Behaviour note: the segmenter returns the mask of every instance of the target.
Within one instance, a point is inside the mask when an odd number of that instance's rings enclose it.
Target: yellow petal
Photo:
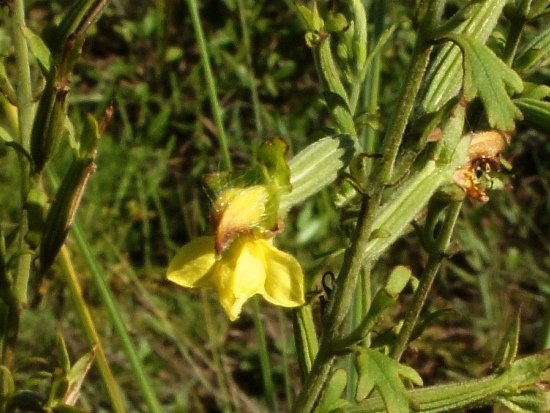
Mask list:
[[[243,305],[249,298],[258,293],[263,294],[264,285],[266,276],[264,254],[264,246],[257,241],[244,237],[235,241],[223,255],[222,259],[217,263],[212,270],[213,275],[212,278],[216,283],[218,290],[219,299],[227,314],[232,321],[238,317],[241,311]]]
[[[264,240],[257,240],[256,243],[263,243],[262,247],[265,255],[266,275],[263,295],[266,300],[276,305],[286,307],[296,307],[304,304],[304,277],[302,269],[299,263],[293,256],[282,251],[273,246],[270,241]]]
[[[199,237],[184,245],[177,253],[170,263],[167,272],[167,278],[171,281],[179,285],[186,287],[194,287],[207,286],[209,283],[205,276],[215,263],[216,259],[214,251],[214,237]]]

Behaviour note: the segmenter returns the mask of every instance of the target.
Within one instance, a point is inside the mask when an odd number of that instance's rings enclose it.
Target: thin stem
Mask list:
[[[217,88],[210,64],[206,42],[200,21],[200,17],[196,0],[187,0],[191,16],[192,23],[197,40],[200,52],[202,65],[204,70],[209,98],[218,134],[218,138],[223,157],[224,165],[228,171],[232,170],[232,164],[228,147],[228,141],[223,124],[222,110],[217,97]]]
[[[293,326],[295,342],[300,369],[302,377],[302,381],[304,381],[311,370],[313,362],[318,352],[318,341],[313,319],[310,305],[304,305],[293,312]]]
[[[366,89],[363,106],[370,113],[375,113],[379,114],[378,105],[378,100],[380,92],[381,62],[380,52],[375,55],[368,71],[366,81]],[[372,5],[372,13],[374,21],[374,32],[370,39],[371,43],[370,51],[374,46],[382,34],[384,28],[385,8],[386,1],[382,0],[375,0]],[[368,124],[363,133],[364,137],[363,147],[366,153],[374,153],[378,147],[378,132]],[[368,161],[367,166],[367,174],[372,168],[372,161]]]
[[[72,233],[75,239],[92,275],[92,278],[109,315],[109,318],[121,342],[124,351],[128,359],[129,363],[137,384],[151,413],[160,413],[162,410],[154,392],[149,383],[143,367],[127,331],[119,309],[106,282],[97,262],[86,240],[78,222],[74,222],[72,228]]]
[[[253,107],[256,133],[259,138],[263,135],[263,127],[261,115],[261,109],[255,74],[252,57],[250,36],[246,19],[246,9],[243,0],[237,0],[237,4],[239,13],[239,18],[242,32],[243,46],[246,56],[246,62],[248,69],[248,77]]]
[[[394,166],[408,120],[412,111],[429,59],[433,47],[424,41],[423,36],[419,35],[412,58],[412,63],[399,98],[399,110],[394,111],[393,115],[389,122],[387,130],[384,139],[383,156],[380,168],[376,173],[375,178],[379,183],[386,184],[391,180]]]
[[[264,387],[264,392],[268,406],[270,411],[275,412],[277,411],[277,402],[275,389],[272,377],[272,373],[269,358],[269,354],[265,334],[261,320],[261,316],[260,305],[257,297],[253,297],[252,302],[253,314],[253,318],[258,344],[258,350],[261,370]]]
[[[73,266],[69,251],[65,245],[61,248],[60,260],[60,264],[76,311],[91,348],[92,348],[98,367],[111,402],[111,406],[114,412],[121,413],[125,412],[124,403],[124,399],[119,386],[113,375],[104,351],[103,346],[95,328],[95,326],[87,306],[84,300],[77,276]]]
[[[27,302],[27,290],[32,258],[32,251],[25,239],[28,229],[28,222],[27,211],[25,207],[27,195],[30,188],[30,166],[27,159],[23,156],[19,156],[21,167],[21,210],[19,230],[19,254],[16,273],[11,298],[8,304],[7,326],[6,338],[2,355],[2,363],[9,367],[13,364],[17,344],[20,316]],[[12,39],[14,46],[15,59],[18,75],[16,87],[16,94],[18,113],[18,138],[21,145],[26,151],[30,153],[30,140],[33,116],[32,105],[32,91],[27,43],[23,34],[22,28],[26,26],[24,4],[24,0],[14,0],[11,5],[12,19]]]
[[[202,307],[205,317],[205,324],[212,353],[213,360],[215,368],[216,378],[222,395],[219,399],[222,404],[222,408],[224,412],[230,412],[232,411],[230,395],[228,388],[223,361],[221,344],[218,339],[219,334],[214,325],[214,319],[212,315],[211,306],[210,302],[208,300],[206,291],[203,289],[201,292]]]
[[[280,307],[277,312],[279,329],[281,336],[282,347],[283,369],[284,384],[286,400],[286,411],[290,411],[292,404],[293,393],[292,386],[292,381],[290,376],[289,367],[290,362],[288,344],[289,344],[288,339],[286,327],[287,325],[287,319],[285,318],[285,314]]]
[[[463,202],[453,202],[450,206],[442,229],[436,244],[430,253],[427,264],[413,299],[413,302],[405,317],[405,319],[394,347],[392,350],[391,356],[396,360],[400,359],[409,341],[414,328],[418,320],[421,311],[426,301],[427,297],[444,256],[444,253],[448,246],[457,219]]]
[[[520,22],[513,22],[510,26],[505,45],[505,49],[503,53],[503,60],[507,65],[511,66],[518,48],[520,41],[522,32],[526,21],[522,18]]]
[[[32,88],[28,50],[26,40],[23,34],[22,28],[26,27],[24,5],[24,0],[13,0],[12,7],[12,37],[14,45],[15,58],[18,76],[16,85],[20,143],[25,150],[29,151],[33,117],[32,104]]]

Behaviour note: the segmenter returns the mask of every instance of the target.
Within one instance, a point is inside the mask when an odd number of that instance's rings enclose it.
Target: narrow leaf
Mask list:
[[[514,63],[514,67],[521,72],[530,72],[534,70],[542,64],[548,56],[550,52],[550,28],[547,28],[538,35],[527,44],[520,53]]]
[[[413,377],[416,381],[421,382],[420,377],[411,373],[409,369],[403,370],[398,362],[383,354],[375,350],[369,349],[362,349],[358,357],[359,376],[357,397],[359,401],[366,396],[365,392],[369,390],[369,387],[374,387],[379,393],[383,400],[387,412],[392,413],[407,413],[410,411],[409,406],[410,397],[400,377],[404,371],[407,378]]]
[[[349,136],[343,135],[323,138],[310,145],[289,161],[291,191],[281,197],[280,206],[282,210],[286,210],[318,192],[335,180],[340,172],[343,171],[350,161],[354,151],[354,142]]]
[[[52,58],[51,53],[49,49],[40,36],[36,34],[28,27],[20,27],[28,43],[31,52],[37,60],[43,75],[46,77],[50,70],[52,63]]]
[[[545,132],[550,129],[550,102],[536,99],[526,98],[520,98],[513,101],[515,102],[522,112],[525,120],[532,126],[540,130]]]
[[[336,369],[331,376],[325,392],[315,413],[326,413],[331,412],[335,409],[343,407],[350,403],[340,397],[345,389],[347,382],[347,375],[345,370],[341,369]]]

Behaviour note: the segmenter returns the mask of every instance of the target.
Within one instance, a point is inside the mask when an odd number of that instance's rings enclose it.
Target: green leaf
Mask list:
[[[6,143],[9,142],[13,142],[14,140],[10,133],[7,130],[1,126],[0,127],[0,140]]]
[[[40,36],[37,35],[29,28],[25,26],[21,28],[23,34],[26,39],[29,46],[31,52],[37,60],[43,75],[47,76],[50,71],[52,64],[52,58],[51,53],[49,49]]]
[[[292,189],[289,193],[282,196],[280,202],[280,206],[283,211],[302,202],[307,198],[315,194],[335,180],[340,172],[346,168],[352,157],[355,149],[355,142],[346,134],[323,138],[311,144],[289,161],[288,165],[290,169],[290,182]]]
[[[326,391],[324,393],[317,409],[314,413],[327,413],[339,408],[349,405],[349,402],[341,398],[341,396],[346,387],[347,381],[347,375],[345,369],[336,369],[332,374],[327,385]]]
[[[10,370],[4,365],[0,365],[0,400],[5,400],[10,397],[13,393],[15,388],[14,381],[13,377]]]
[[[519,71],[527,73],[534,70],[543,63],[550,52],[550,28],[548,28],[539,34],[526,45],[519,54],[514,63],[514,67]]]
[[[412,273],[410,267],[399,265],[394,268],[391,273],[386,283],[385,290],[391,297],[397,297],[401,292],[407,284],[410,279]]]
[[[521,110],[524,116],[524,119],[532,126],[540,130],[545,132],[550,129],[550,102],[536,99],[526,98],[521,98],[513,100]]]
[[[443,46],[431,64],[426,75],[427,86],[422,101],[422,106],[425,112],[430,113],[437,111],[460,91],[462,81],[461,54],[459,48],[453,44],[448,44]],[[471,6],[470,15],[471,17],[460,25],[455,32],[474,37],[474,38],[483,43],[488,39],[489,35],[493,32],[503,8],[508,0],[487,0],[483,1],[478,1],[476,5]]]
[[[361,401],[369,395],[373,389],[376,389],[382,398],[387,412],[390,413],[408,413],[410,410],[410,397],[402,381],[401,377],[405,376],[413,381],[421,384],[422,381],[419,375],[411,372],[411,368],[404,368],[399,363],[388,356],[372,349],[365,348],[360,351],[357,357],[357,365],[359,378],[358,380],[356,397],[357,401]]]
[[[494,405],[496,401],[508,400],[524,408],[530,406],[529,412],[548,412],[547,405],[540,410],[532,407],[536,405],[540,406],[541,397],[544,397],[544,383],[548,381],[550,362],[550,350],[514,361],[510,368],[498,374],[494,374],[481,378],[472,379],[455,383],[424,387],[409,391],[409,397],[414,401],[414,411],[436,413],[452,412],[471,407],[479,407],[489,405]],[[346,413],[383,413],[389,411],[385,398],[375,394],[355,406],[345,409]],[[373,373],[374,369],[367,372]]]
[[[523,89],[522,79],[486,46],[472,38],[460,35],[451,35],[447,37],[460,46],[463,54],[464,83],[463,87],[465,100],[470,101],[479,96],[485,107],[490,126],[501,130],[508,131],[514,130],[515,126],[514,119],[521,119],[522,115],[520,110],[515,106],[510,98],[506,89],[506,84],[515,92],[520,93]]]
[[[524,89],[521,95],[521,98],[529,98],[533,99],[542,100],[550,95],[550,87],[546,85],[542,84],[538,84],[529,82],[524,82]]]
[[[63,400],[64,403],[71,405],[75,404],[77,400],[80,395],[81,386],[86,376],[92,365],[94,358],[94,354],[90,352],[86,354],[76,361],[68,373],[67,377],[69,382],[69,386]]]
[[[517,355],[519,343],[520,321],[520,311],[518,311],[516,315],[508,327],[507,331],[503,337],[498,350],[495,356],[494,364],[497,369],[506,369],[510,367]]]

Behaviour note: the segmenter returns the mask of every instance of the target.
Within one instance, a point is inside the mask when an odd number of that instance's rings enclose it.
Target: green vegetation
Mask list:
[[[550,0],[429,0],[390,2],[376,0],[254,1],[0,0],[0,412],[444,412],[448,411],[549,412],[548,386],[550,361],[550,173],[549,32]],[[217,264],[216,277],[203,284],[219,289],[184,289],[166,279],[168,265],[183,245],[202,235],[214,235],[209,254]],[[250,289],[285,308],[275,307],[257,295],[238,308],[222,302],[243,285],[222,286],[224,274],[238,273],[236,261],[250,251],[260,253],[270,287]],[[296,259],[303,269],[305,296],[295,287],[291,297],[269,277],[278,274],[297,281]],[[195,286],[181,268],[192,260],[187,254],[177,262],[178,284]]]

